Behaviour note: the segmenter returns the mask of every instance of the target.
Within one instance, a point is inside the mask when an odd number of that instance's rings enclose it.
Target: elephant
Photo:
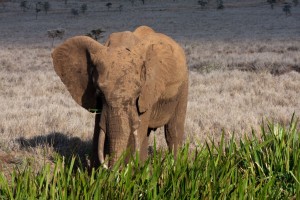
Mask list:
[[[84,108],[92,112],[97,110],[94,130],[92,163],[94,167],[105,166],[106,156],[108,157],[108,168],[112,167],[125,151],[129,151],[131,156],[138,152],[141,162],[146,161],[148,154],[148,140],[150,132],[160,127],[164,127],[165,136],[169,151],[173,152],[176,158],[178,149],[182,144],[184,137],[184,127],[187,107],[188,87],[188,69],[184,51],[174,40],[164,34],[155,32],[151,27],[141,26],[132,32],[128,31],[110,34],[105,46],[86,36],[75,36],[67,40],[53,50],[52,54],[54,69],[75,101]],[[128,162],[129,158],[124,161]]]

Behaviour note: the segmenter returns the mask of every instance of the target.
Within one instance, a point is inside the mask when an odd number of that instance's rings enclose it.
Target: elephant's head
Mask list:
[[[113,165],[123,152],[128,148],[134,151],[138,151],[140,145],[137,135],[137,131],[140,125],[140,116],[149,109],[158,99],[164,86],[160,79],[156,80],[156,67],[165,64],[157,57],[164,56],[164,52],[173,52],[168,45],[165,50],[162,50],[161,43],[157,45],[147,44],[136,45],[132,50],[123,47],[113,48],[107,47],[86,36],[78,36],[68,40],[54,50],[52,54],[54,68],[57,73],[75,101],[84,108],[90,111],[96,109],[101,113],[100,124],[101,134],[99,144],[99,156],[100,162],[104,162],[104,146],[106,146],[110,157],[109,166]],[[166,59],[166,61],[173,62],[173,59]]]

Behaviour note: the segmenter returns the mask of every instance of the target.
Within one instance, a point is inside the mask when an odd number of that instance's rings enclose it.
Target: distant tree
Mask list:
[[[123,5],[121,5],[118,7],[120,12],[123,11]]]
[[[78,10],[73,8],[72,10],[71,8],[71,12],[74,16],[78,16],[79,15],[79,11]]]
[[[274,3],[276,3],[276,0],[267,0],[267,1],[270,5],[272,10],[273,8],[274,10]]]
[[[43,7],[44,10],[46,14],[47,14],[50,8],[50,3],[48,2],[44,2]]]
[[[285,12],[286,16],[292,15],[291,14],[291,5],[288,3],[284,3],[283,10]]]
[[[81,11],[84,15],[86,13],[87,9],[87,4],[82,4],[80,10],[81,8]]]
[[[141,0],[142,4],[144,5],[145,4],[145,0]]]
[[[132,6],[134,6],[135,0],[130,0]]]
[[[24,13],[25,11],[26,13],[27,7],[27,1],[21,1],[20,6]]]
[[[106,5],[108,9],[108,12],[112,6],[112,3],[108,2]]]
[[[36,15],[36,20],[38,18],[38,14],[42,9],[41,10],[42,4],[41,2],[37,2],[36,5],[35,9]]]
[[[57,38],[62,39],[65,33],[65,30],[63,29],[56,29],[52,30],[49,30],[47,31],[48,37],[52,39],[52,45],[51,45],[53,48],[54,39]]]
[[[297,6],[299,2],[298,0],[293,0],[294,6]]]
[[[224,9],[223,0],[217,0],[217,9]]]
[[[0,0],[0,3],[3,9],[7,8],[6,7],[6,0]]]
[[[102,33],[106,32],[104,31],[100,28],[99,29],[95,29],[90,31],[90,32],[85,35],[88,36],[92,38],[97,41],[101,38],[103,37]]]
[[[208,3],[208,1],[206,0],[199,0],[198,3],[199,6],[200,4],[201,8],[204,8]]]

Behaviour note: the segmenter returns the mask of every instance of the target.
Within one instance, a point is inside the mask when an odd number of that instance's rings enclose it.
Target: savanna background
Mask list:
[[[218,5],[217,1],[211,0],[203,8],[196,0],[145,0],[145,4],[140,1],[124,1],[112,0],[109,9],[106,1],[84,0],[51,0],[47,14],[42,8],[39,12],[35,9],[42,5],[33,0],[27,0],[25,4],[18,0],[0,0],[0,171],[8,174],[15,167],[20,168],[30,161],[37,170],[46,163],[52,164],[56,154],[68,157],[73,154],[78,155],[88,164],[95,116],[76,104],[54,71],[52,64],[51,51],[64,40],[75,35],[85,35],[96,29],[105,31],[99,41],[103,44],[110,33],[127,30],[133,31],[138,25],[146,25],[175,39],[185,50],[190,71],[189,99],[185,131],[191,150],[211,138],[218,142],[223,132],[226,140],[234,134],[237,139],[241,138],[255,130],[259,132],[262,121],[271,121],[285,125],[289,123],[294,112],[298,117],[300,110],[300,5],[294,5],[295,1],[290,1],[290,14],[283,11],[283,0],[273,4],[273,10],[266,0],[223,0],[224,9],[217,9]],[[162,130],[157,130],[151,137],[151,146],[155,136],[158,148],[166,148],[164,136]],[[47,30],[63,29],[65,33],[63,39],[55,38],[54,42],[47,36]],[[87,10],[83,13],[82,4],[87,4]]]

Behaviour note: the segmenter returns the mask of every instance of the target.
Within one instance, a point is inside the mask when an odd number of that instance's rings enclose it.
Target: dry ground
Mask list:
[[[153,1],[144,6],[139,3],[132,7],[129,2],[124,2],[124,11],[118,12],[119,1],[112,1],[114,7],[108,12],[104,2],[89,0],[87,14],[74,17],[70,13],[70,8],[79,8],[83,1],[70,1],[66,7],[61,1],[50,1],[52,8],[47,15],[40,13],[36,21],[33,7],[26,12],[22,12],[18,2],[8,2],[5,9],[0,7],[0,136],[0,170],[9,171],[11,166],[22,166],[27,162],[34,162],[37,167],[52,160],[56,153],[67,157],[74,153],[83,157],[90,152],[94,117],[75,103],[53,70],[51,58],[51,41],[46,34],[48,29],[62,28],[66,30],[65,38],[86,33],[93,29],[100,28],[106,30],[103,40],[113,31],[131,30],[140,25],[147,25],[174,38],[182,45],[186,52],[190,69],[190,89],[186,127],[186,136],[193,145],[213,137],[217,140],[224,129],[227,139],[234,131],[238,138],[254,129],[258,130],[263,119],[270,119],[287,125],[294,111],[299,117],[300,109],[300,6],[292,8],[292,15],[287,17],[282,11],[282,5],[275,5],[274,11],[263,1],[254,0],[250,1],[224,0],[225,10],[216,10],[213,5],[207,9],[200,9],[194,1]],[[160,147],[166,146],[160,129],[156,134]],[[55,46],[62,41],[56,40]]]

